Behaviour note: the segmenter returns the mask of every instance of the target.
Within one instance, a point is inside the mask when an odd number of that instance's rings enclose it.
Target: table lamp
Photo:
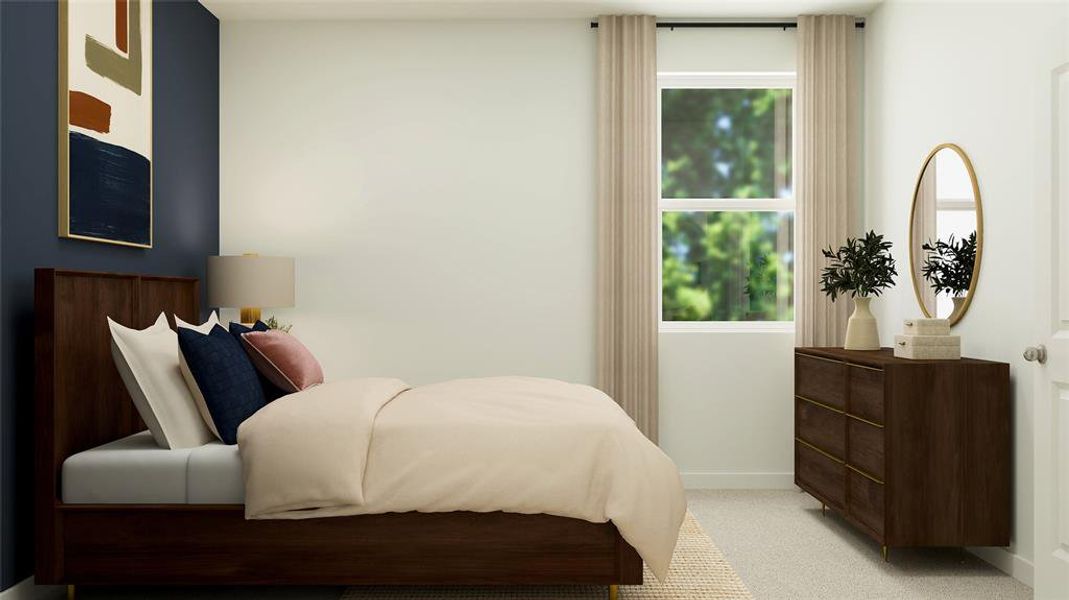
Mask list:
[[[209,307],[240,308],[240,322],[253,323],[261,318],[261,307],[289,307],[294,305],[294,259],[290,257],[272,257],[253,254],[246,254],[238,256],[208,256],[206,277]]]

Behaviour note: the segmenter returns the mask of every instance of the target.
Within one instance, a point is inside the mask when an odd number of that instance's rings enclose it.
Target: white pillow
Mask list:
[[[191,373],[179,348],[179,364],[180,372],[193,398],[195,404],[202,419],[214,437],[221,440],[221,436],[218,432],[199,387]],[[216,312],[212,311],[207,321],[200,325],[194,325],[184,321],[175,315],[176,326],[196,331],[206,336],[217,324],[221,325]]]
[[[177,327],[191,329],[203,334],[207,334],[212,330],[214,326],[220,323],[216,312],[212,310],[207,321],[200,325],[196,325],[185,322],[176,315],[174,316]]]
[[[204,423],[196,407],[192,396],[179,369],[179,350],[177,336],[170,328],[165,315],[161,313],[156,322],[145,330],[136,330],[125,327],[108,318],[112,342],[112,353],[115,363],[139,414],[159,446],[172,449],[200,446],[212,440],[213,436]]]

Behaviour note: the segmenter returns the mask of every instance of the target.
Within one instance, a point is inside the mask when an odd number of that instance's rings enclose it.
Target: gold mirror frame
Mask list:
[[[953,143],[943,143],[938,145],[929,152],[923,163],[915,184],[909,219],[909,252],[911,277],[918,306],[926,318],[932,318],[936,315],[930,314],[922,299],[920,286],[925,282],[919,280],[916,262],[919,258],[913,243],[916,212],[921,185],[929,164],[933,161],[940,150],[949,149],[955,152],[961,159],[969,176],[976,208],[977,234],[977,243],[976,258],[969,287],[960,310],[950,316],[950,326],[957,324],[967,312],[972,301],[978,282],[982,261],[984,234],[982,202],[976,174],[972,162],[961,147]]]

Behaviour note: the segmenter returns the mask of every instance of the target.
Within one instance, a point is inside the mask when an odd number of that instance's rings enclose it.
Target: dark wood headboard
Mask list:
[[[35,461],[38,564],[51,564],[50,560],[41,563],[41,552],[52,552],[44,540],[55,539],[53,514],[59,501],[59,478],[63,461],[73,454],[145,429],[113,362],[106,316],[132,328],[146,328],[164,311],[174,327],[172,314],[191,322],[199,322],[199,282],[195,278],[74,271],[40,268],[35,271]]]

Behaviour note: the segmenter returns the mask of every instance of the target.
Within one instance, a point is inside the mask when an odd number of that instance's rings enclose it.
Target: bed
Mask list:
[[[147,430],[72,455],[64,461],[61,474],[61,502],[68,504],[243,504],[245,491],[243,486],[242,465],[237,446],[214,441],[200,447],[176,449],[165,449],[158,446]]]
[[[92,585],[295,584],[350,585],[393,584],[594,584],[610,586],[610,595],[618,584],[642,584],[643,562],[613,524],[542,514],[451,512],[369,514],[305,520],[245,520],[241,486],[234,481],[240,467],[234,446],[196,448],[179,457],[154,451],[111,359],[106,315],[132,327],[147,327],[161,311],[192,322],[199,318],[199,282],[191,278],[38,269],[35,274],[36,348],[35,434],[36,452],[36,582],[44,584]],[[176,477],[160,475],[169,469]],[[128,484],[143,477],[141,485]]]

